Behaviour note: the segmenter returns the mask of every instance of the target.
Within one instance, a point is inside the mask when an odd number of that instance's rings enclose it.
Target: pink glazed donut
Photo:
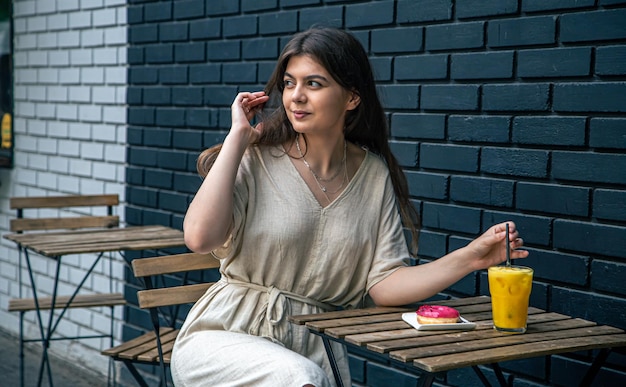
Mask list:
[[[455,309],[450,307],[437,305],[422,305],[417,311],[417,317],[418,323],[423,324],[438,324],[457,323],[459,319],[460,313]]]

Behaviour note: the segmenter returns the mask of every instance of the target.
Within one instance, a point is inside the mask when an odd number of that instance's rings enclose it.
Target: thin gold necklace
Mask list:
[[[331,202],[327,194],[335,194],[339,192],[343,187],[347,180],[347,165],[346,161],[347,157],[347,142],[344,138],[344,149],[342,162],[343,168],[338,169],[336,174],[331,177],[327,179],[323,179],[312,169],[310,165],[305,158],[304,154],[301,150],[299,143],[299,133],[296,137],[296,147],[303,162],[307,167],[311,173],[314,177],[317,184],[320,189],[326,197],[329,202]],[[339,174],[343,169],[344,175],[341,184],[335,191],[328,191],[327,187],[321,184],[323,182],[330,182],[334,180]]]

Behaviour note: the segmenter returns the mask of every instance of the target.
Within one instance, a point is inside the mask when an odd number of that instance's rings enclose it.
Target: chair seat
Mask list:
[[[104,355],[120,360],[129,360],[138,362],[151,363],[159,362],[159,358],[155,333],[153,330],[138,337],[125,342],[119,345],[101,352]],[[165,364],[169,364],[171,357],[171,351],[180,329],[165,328],[160,328],[159,334],[163,350]]]

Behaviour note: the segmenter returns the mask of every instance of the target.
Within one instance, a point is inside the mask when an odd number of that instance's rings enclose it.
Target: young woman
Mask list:
[[[368,57],[359,42],[349,33],[333,28],[315,28],[295,35],[284,49],[265,91],[238,93],[231,107],[232,126],[223,144],[201,153],[197,167],[204,180],[187,211],[184,223],[185,242],[193,252],[212,253],[221,260],[221,279],[191,308],[174,347],[171,368],[176,386],[223,385],[286,386],[332,386],[334,382],[321,339],[287,322],[288,315],[316,313],[341,308],[357,308],[371,302],[380,305],[401,305],[420,301],[442,291],[471,272],[501,263],[505,258],[505,223],[495,225],[467,246],[427,264],[408,267],[409,250],[402,225],[410,231],[413,254],[417,245],[417,217],[410,203],[406,180],[388,146],[386,119],[377,95]],[[514,224],[510,222],[511,257],[527,257]],[[343,379],[348,385],[350,379],[345,349],[336,347]],[[249,122],[258,114],[261,122],[254,127]]]

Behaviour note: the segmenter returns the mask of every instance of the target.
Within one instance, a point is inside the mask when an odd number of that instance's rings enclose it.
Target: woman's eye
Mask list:
[[[296,82],[293,80],[287,79],[283,81],[283,84],[284,88],[292,88],[296,86]],[[312,80],[310,80],[306,82],[307,86],[314,88],[321,88],[323,85],[319,82]]]

